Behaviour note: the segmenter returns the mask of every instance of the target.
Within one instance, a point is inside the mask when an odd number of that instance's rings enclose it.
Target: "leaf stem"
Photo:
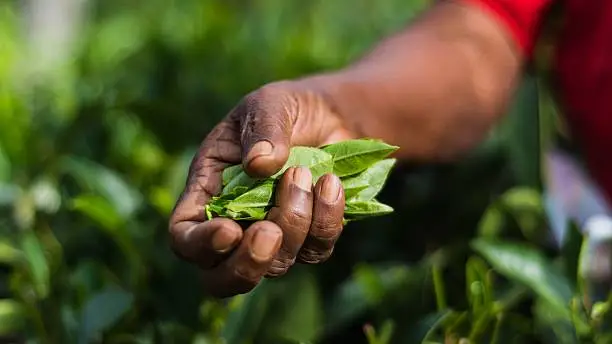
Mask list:
[[[437,308],[439,312],[447,308],[447,304],[445,295],[445,291],[444,282],[442,274],[442,270],[439,264],[435,263],[432,266],[432,276]]]
[[[503,313],[499,313],[498,315],[497,313],[497,317],[495,325],[491,339],[491,344],[495,344],[500,342],[500,335],[502,324],[505,318]]]
[[[478,343],[481,336],[482,336],[489,324],[491,319],[491,310],[486,310],[479,316],[474,325],[470,334],[469,339],[469,343]]]

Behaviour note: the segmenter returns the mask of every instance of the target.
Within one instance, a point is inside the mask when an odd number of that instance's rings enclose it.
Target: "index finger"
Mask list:
[[[205,206],[212,196],[220,192],[221,186],[221,174],[224,168],[234,160],[240,161],[240,146],[237,137],[229,122],[222,122],[209,134],[200,147],[190,166],[185,188],[177,202],[170,219],[169,229],[172,239],[172,248],[179,257],[198,264],[203,267],[214,265],[218,255],[223,254],[234,247],[241,240],[242,234],[241,227],[235,222],[225,219],[214,219],[206,222]]]

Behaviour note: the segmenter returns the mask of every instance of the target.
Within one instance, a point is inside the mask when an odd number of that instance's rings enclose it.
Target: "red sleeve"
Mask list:
[[[502,22],[506,27],[524,53],[529,56],[533,50],[533,46],[539,33],[541,23],[545,12],[552,0],[462,0],[462,1],[482,6],[486,10],[490,12]]]

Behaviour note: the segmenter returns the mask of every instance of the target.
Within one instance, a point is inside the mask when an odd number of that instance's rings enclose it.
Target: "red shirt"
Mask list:
[[[568,128],[582,150],[586,164],[593,178],[601,186],[609,201],[612,201],[612,0],[563,0],[564,21],[555,52],[554,71],[562,107]],[[538,37],[543,20],[553,0],[463,0],[479,4],[489,11],[506,27],[527,56],[532,53],[534,43]]]

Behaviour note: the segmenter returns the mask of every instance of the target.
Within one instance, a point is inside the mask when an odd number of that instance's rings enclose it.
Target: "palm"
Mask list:
[[[269,221],[257,221],[244,230],[232,220],[221,218],[206,220],[204,205],[222,189],[222,171],[229,165],[242,163],[247,173],[255,177],[267,177],[278,171],[286,162],[291,146],[299,145],[318,146],[354,137],[321,100],[310,93],[276,87],[262,89],[246,96],[221,123],[212,130],[203,142],[190,167],[186,188],[179,200],[171,219],[170,226],[175,252],[184,259],[194,262],[203,269],[207,287],[214,295],[227,296],[251,290],[263,276],[279,276],[285,273],[299,257],[302,262],[315,263],[327,260],[342,229],[344,198],[340,180],[331,174],[319,178],[317,185],[312,185],[312,176],[307,168],[291,168],[285,172],[278,187],[277,202],[268,215]]]

